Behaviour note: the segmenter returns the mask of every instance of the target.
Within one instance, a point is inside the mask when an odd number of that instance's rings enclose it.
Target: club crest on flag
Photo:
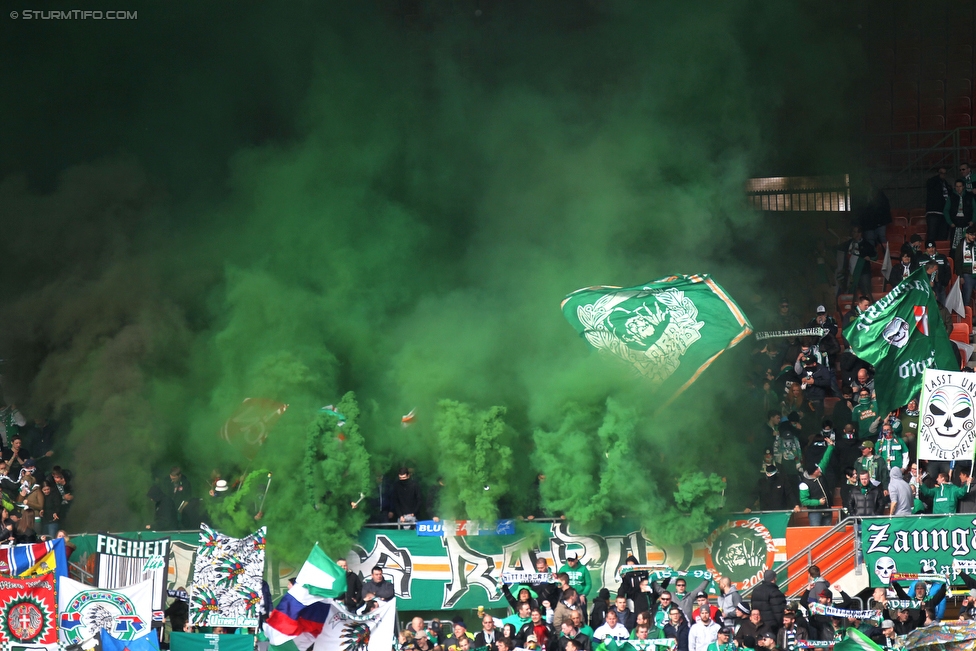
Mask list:
[[[881,336],[890,344],[898,348],[902,348],[908,343],[909,337],[909,327],[906,321],[896,316],[884,329]]]
[[[0,614],[0,626],[4,627],[12,639],[25,643],[33,642],[41,637],[51,618],[51,614],[42,601],[30,595],[25,594],[4,604]]]

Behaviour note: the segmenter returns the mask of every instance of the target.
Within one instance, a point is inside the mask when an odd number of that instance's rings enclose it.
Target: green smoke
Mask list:
[[[4,25],[22,31],[3,47],[37,46],[13,58],[10,91],[28,99],[5,104],[0,129],[0,219],[3,223],[0,306],[5,395],[32,415],[57,417],[64,425],[56,459],[75,470],[74,530],[139,528],[152,519],[144,489],[173,464],[182,465],[202,497],[211,472],[252,481],[229,526],[245,530],[264,467],[274,476],[263,512],[270,542],[300,560],[315,539],[339,554],[363,520],[376,474],[404,462],[426,485],[443,476],[442,505],[458,518],[525,510],[524,498],[541,472],[544,508],[594,526],[629,510],[672,541],[694,538],[721,504],[720,475],[735,494],[752,481],[750,440],[757,418],[739,408],[747,348],[722,358],[664,418],[653,416],[652,396],[624,369],[592,354],[561,317],[558,301],[569,291],[592,284],[630,285],[674,273],[709,272],[738,298],[765,291],[764,264],[784,278],[777,242],[740,196],[745,178],[768,169],[825,169],[844,163],[845,95],[853,86],[857,46],[838,17],[807,3],[707,2],[693,9],[666,3],[580,1],[480,5],[407,2],[346,9],[329,2],[290,11],[243,5],[230,19],[220,4],[140,9],[139,22],[65,34],[64,24]],[[218,439],[220,426],[248,396],[290,405],[253,463]],[[318,410],[342,397],[343,429]],[[70,87],[44,76],[66,65]],[[416,422],[404,430],[399,419],[413,408]],[[18,134],[44,132],[33,144]],[[801,129],[792,110],[804,106]]]

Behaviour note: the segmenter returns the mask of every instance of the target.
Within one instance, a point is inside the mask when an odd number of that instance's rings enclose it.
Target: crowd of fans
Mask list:
[[[562,571],[551,574],[552,582],[506,586],[504,593],[513,613],[502,619],[478,609],[478,620],[470,630],[462,616],[449,621],[416,617],[399,634],[398,651],[438,651],[538,649],[546,651],[609,651],[629,645],[638,651],[658,646],[684,651],[729,651],[733,649],[761,649],[788,651],[811,647],[811,643],[832,643],[844,638],[851,627],[859,630],[884,648],[894,648],[894,638],[941,619],[945,610],[946,584],[929,586],[918,581],[906,589],[895,580],[890,586],[898,602],[889,601],[888,590],[867,588],[856,595],[833,591],[816,566],[810,566],[808,586],[795,602],[789,603],[777,584],[776,572],[767,569],[763,581],[754,588],[747,604],[727,578],[718,580],[719,594],[714,599],[706,592],[710,579],[694,580],[692,590],[685,576],[663,579],[660,584],[639,568],[621,575],[622,585],[613,599],[606,588],[601,589],[587,608],[588,593],[570,586],[570,577]],[[813,603],[852,611],[850,616],[839,617],[814,611]],[[962,619],[976,614],[976,598],[964,600]],[[357,594],[376,593],[378,589],[357,586],[349,589]],[[854,611],[870,611],[873,617],[854,617]],[[373,573],[373,582],[383,579],[378,566]],[[964,575],[966,582],[976,588],[976,580]],[[542,558],[536,569],[541,571],[547,562]],[[630,557],[627,565],[636,565],[636,558]]]
[[[839,245],[833,294],[853,293],[856,299],[845,315],[822,304],[806,321],[795,315],[787,298],[780,301],[778,313],[763,324],[770,330],[824,329],[824,336],[771,339],[756,354],[757,372],[763,379],[756,389],[768,414],[762,437],[766,443],[756,497],[751,509],[807,511],[811,525],[832,523],[831,506],[839,507],[841,516],[906,515],[917,513],[976,513],[976,493],[971,492],[971,464],[915,460],[915,444],[919,419],[917,396],[895,411],[879,414],[875,388],[875,368],[855,356],[843,336],[843,330],[872,304],[872,280],[887,245],[886,229],[893,222],[888,201],[880,191],[874,190],[870,200],[857,210],[851,238]],[[952,318],[945,305],[952,273],[959,274],[964,305],[971,302],[976,260],[976,226],[973,222],[973,208],[976,198],[970,166],[963,163],[953,189],[945,179],[945,167],[927,185],[927,240],[916,234],[891,254],[892,267],[883,285],[891,287],[922,266],[939,304],[939,316],[948,334],[952,329]],[[950,243],[952,262],[938,251],[940,241]],[[953,346],[961,366],[963,350]]]
[[[71,471],[52,463],[53,453],[51,449],[55,426],[44,419],[36,419],[30,425],[16,406],[11,404],[0,407],[0,505],[0,543],[34,543],[56,537],[64,537],[64,524],[74,498],[70,484]]]

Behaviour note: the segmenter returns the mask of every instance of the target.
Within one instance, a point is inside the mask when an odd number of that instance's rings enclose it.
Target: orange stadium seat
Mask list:
[[[950,339],[961,343],[970,344],[970,337],[971,329],[964,323],[955,323],[953,325],[952,334],[950,335]]]

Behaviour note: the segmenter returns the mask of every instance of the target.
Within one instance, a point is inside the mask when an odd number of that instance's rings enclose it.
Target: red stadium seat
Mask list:
[[[971,113],[972,105],[970,97],[957,97],[949,100],[949,102],[946,107],[948,113]]]
[[[950,337],[951,340],[966,344],[970,344],[970,338],[971,328],[964,323],[954,323]]]
[[[943,98],[945,94],[945,85],[941,78],[937,79],[930,79],[922,80],[919,85],[920,98]]]
[[[930,98],[925,98],[919,101],[919,109],[921,117],[942,116],[945,112],[945,105],[944,100],[940,97],[934,97]],[[923,124],[922,128],[923,130],[928,129]]]
[[[907,228],[907,224],[896,221],[886,227],[886,234],[889,241],[894,238],[905,238]]]
[[[970,114],[961,113],[957,114],[951,114],[946,117],[946,127],[950,130],[962,127],[967,127],[971,126],[971,118]]]
[[[903,224],[907,226],[907,221],[909,213],[908,209],[892,209],[891,211],[893,222],[898,223],[900,219]]]
[[[926,213],[926,208],[914,208],[909,211],[910,226],[916,219],[920,219],[924,220]]]
[[[936,240],[936,246],[937,252],[948,257],[950,252],[951,242],[947,240]]]
[[[887,292],[881,291],[883,292],[872,291],[872,301],[875,302],[879,301],[879,300],[885,296]]]
[[[946,95],[950,102],[955,98],[962,97],[971,97],[972,93],[972,85],[970,79],[966,78],[959,78],[948,80],[946,84]]]
[[[876,293],[883,291],[885,281],[884,277],[880,276],[872,276],[871,279],[872,292]]]

